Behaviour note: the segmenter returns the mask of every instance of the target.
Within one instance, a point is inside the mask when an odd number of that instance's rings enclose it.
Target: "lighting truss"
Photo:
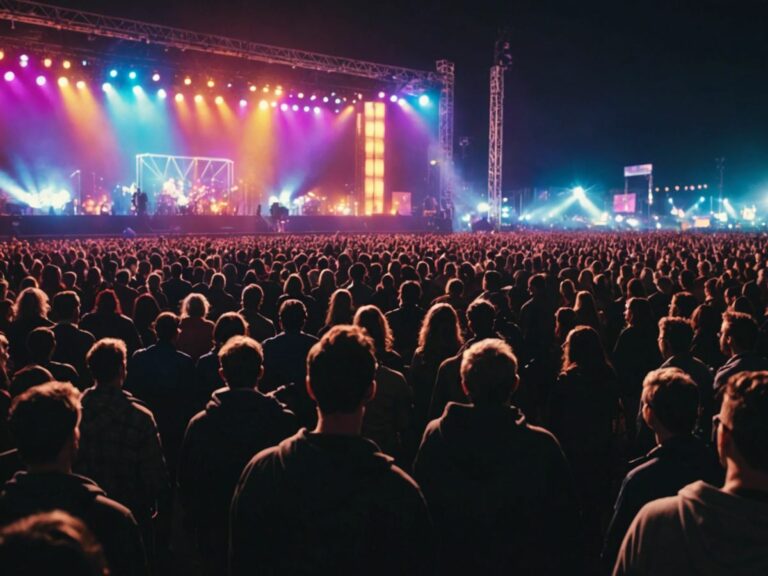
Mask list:
[[[147,154],[136,155],[136,180],[138,187],[151,195],[161,189],[163,184],[170,179],[179,180],[183,182],[200,182],[228,192],[233,191],[234,177],[234,161],[223,158],[194,157],[152,154]]]
[[[437,69],[442,76],[441,93],[439,103],[439,128],[440,166],[439,203],[441,209],[446,210],[451,204],[451,197],[454,186],[453,155],[454,129],[454,99],[455,77],[455,64],[447,60],[438,60]]]
[[[491,68],[490,89],[489,152],[488,189],[489,219],[495,228],[499,229],[501,225],[503,146],[503,112],[504,90],[504,78],[505,68],[499,64]]]

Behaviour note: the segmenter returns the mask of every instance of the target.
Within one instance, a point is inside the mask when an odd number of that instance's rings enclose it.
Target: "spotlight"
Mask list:
[[[674,204],[674,200],[671,198],[669,198],[668,201],[669,204],[672,205]]]
[[[58,80],[58,84],[61,88],[62,87],[68,86],[69,82],[67,78],[65,77],[59,77]]]
[[[419,97],[418,101],[420,106],[424,107],[429,105],[430,103],[430,99],[428,95],[424,94]]]
[[[699,198],[699,202],[701,203],[705,202],[705,198],[706,197],[702,196]]]
[[[184,95],[180,93],[177,93],[175,96],[175,101],[178,103],[180,103],[184,101]]]
[[[186,77],[184,80],[184,84],[188,86],[191,85],[192,81],[190,77]]]
[[[299,99],[303,99],[305,95],[304,94],[303,92],[299,92],[297,96],[298,96]]]
[[[262,88],[262,92],[265,93],[269,93],[270,91],[270,90],[269,86],[265,86]]]
[[[82,66],[84,67],[88,66],[88,61],[86,60],[82,60],[81,63]]]
[[[299,110],[299,106],[295,104],[292,106],[292,110],[295,112]]]
[[[310,106],[304,106],[303,110],[305,111],[303,112],[309,112],[311,110]]]
[[[137,73],[134,71],[130,71],[128,75],[129,79],[131,80],[135,80],[137,77]]]
[[[28,60],[20,60],[19,65],[22,68],[26,68],[28,65]]]
[[[41,87],[45,85],[47,81],[45,77],[41,75],[38,75],[36,79],[36,84]]]
[[[5,56],[5,55],[4,51],[0,50],[0,60],[3,60]]]
[[[317,106],[315,106],[313,110],[314,113],[316,114],[320,114],[321,112],[321,108]]]
[[[110,69],[109,75],[111,78],[115,78],[118,76],[118,72],[116,69],[112,69],[111,71]]]
[[[281,96],[283,93],[283,87],[278,85],[275,90],[274,93],[276,96]]]
[[[277,106],[277,102],[273,100],[274,101],[271,101],[270,105],[272,108],[276,108]]]
[[[317,98],[318,97],[314,94],[313,93],[310,97],[310,101],[315,101]]]
[[[53,63],[51,58],[46,58],[43,60],[43,64],[45,68],[49,68],[52,66],[52,62]]]
[[[269,105],[267,101],[265,100],[261,100],[259,103],[259,108],[260,110],[264,110],[268,109]]]
[[[385,98],[386,94],[382,91],[381,90],[378,94],[378,97],[381,99]]]
[[[15,78],[15,73],[12,71],[8,71],[4,73],[4,78],[6,82],[12,82]]]
[[[220,95],[219,95],[215,97],[215,100],[214,100],[217,105],[219,105],[223,104],[224,100],[224,98]]]
[[[29,56],[25,54],[22,54],[20,57],[20,61],[21,61],[25,62],[29,60]]]
[[[112,85],[108,82],[104,82],[102,85],[102,90],[107,93],[111,92],[112,90]]]
[[[160,75],[159,73],[155,73],[152,75],[152,79],[154,82],[158,82],[160,79]]]
[[[86,87],[86,83],[82,80],[78,80],[76,83],[76,87],[81,90],[85,88]]]
[[[138,96],[142,94],[143,92],[143,90],[141,86],[135,85],[137,86],[133,86],[132,91],[134,95]]]
[[[338,105],[342,103],[341,99],[337,98],[336,98],[334,102]]]
[[[207,82],[207,86],[210,88],[213,88],[215,86],[215,82],[211,79],[210,78]]]
[[[251,85],[249,88],[250,92],[255,92],[257,89],[258,88],[254,85]]]
[[[490,205],[486,202],[480,202],[477,206],[477,211],[481,213],[487,213],[490,209]]]
[[[323,103],[327,103],[329,102],[329,98],[327,96],[323,97]]]
[[[286,103],[282,103],[280,106],[281,111],[287,111],[289,107],[288,106]]]
[[[197,103],[199,103],[203,102],[203,96],[200,94],[196,94],[194,97],[194,101]]]
[[[390,96],[390,102],[394,103],[398,102],[399,99],[398,96],[393,94],[394,95]]]
[[[157,91],[157,95],[159,99],[165,99],[167,96],[167,91],[161,88]]]
[[[70,69],[71,67],[71,62],[68,60],[64,60],[62,63],[62,67],[65,69]]]
[[[241,99],[239,102],[239,106],[242,108],[244,108],[247,106],[247,102],[245,99]]]
[[[576,186],[572,191],[574,197],[578,200],[584,200],[586,197],[586,193],[583,187],[581,186]]]

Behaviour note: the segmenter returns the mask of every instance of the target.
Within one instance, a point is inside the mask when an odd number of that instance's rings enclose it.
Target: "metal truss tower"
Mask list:
[[[455,63],[445,60],[438,60],[436,69],[441,76],[441,93],[439,103],[439,130],[440,164],[439,205],[441,209],[452,213],[453,207],[452,197],[454,186],[453,154],[454,150],[454,100],[455,78]]]
[[[488,190],[489,220],[496,230],[500,229],[501,225],[502,195],[503,137],[503,112],[505,67],[501,65],[491,66],[490,89],[489,153]]]

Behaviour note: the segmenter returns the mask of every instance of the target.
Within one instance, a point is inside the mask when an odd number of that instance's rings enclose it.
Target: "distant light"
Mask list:
[[[464,214],[461,219],[463,222],[468,223],[471,221],[471,215],[469,214]]]
[[[243,99],[242,98],[239,102],[239,106],[242,108],[248,107],[247,106],[247,100]]]
[[[584,200],[586,197],[586,193],[583,187],[581,186],[577,186],[573,188],[572,192],[574,197],[578,200]]]
[[[706,197],[702,196],[699,198],[699,202],[701,203],[705,202],[705,198]]]
[[[84,67],[88,66],[88,61],[84,59],[84,60],[81,61],[81,65]]]
[[[638,219],[634,218],[627,218],[626,223],[630,226],[634,228],[638,227],[640,223]]]
[[[68,60],[64,60],[62,63],[62,67],[65,69],[70,69],[71,67],[71,62]]]
[[[394,103],[398,102],[399,99],[398,96],[393,94],[394,95],[390,96],[390,102]]]
[[[385,98],[386,95],[385,92],[381,91],[378,93],[378,97],[381,99]]]
[[[672,205],[674,204],[674,200],[671,198],[669,198],[668,201],[669,204]]]
[[[227,88],[232,88],[232,83],[230,82],[231,83],[227,83]]]
[[[36,79],[36,83],[37,85],[42,87],[43,86],[46,84],[47,80],[45,76],[39,75]]]
[[[152,75],[152,79],[154,82],[158,82],[160,79],[160,75],[159,73],[155,73]]]
[[[135,85],[137,86],[133,86],[132,91],[134,95],[138,96],[142,94],[143,92],[143,90],[141,86]]]
[[[281,111],[287,111],[289,107],[288,106],[286,103],[282,103],[280,106]]]
[[[700,185],[697,185],[697,189],[702,189],[702,185],[698,184]]]
[[[436,166],[438,164],[438,160],[434,159],[433,159],[428,163],[432,166]]]
[[[3,60],[5,56],[5,55],[4,51],[0,50],[0,60]]]
[[[310,101],[315,101],[317,98],[318,97],[314,94],[313,93],[310,97]]]
[[[675,191],[679,191],[680,190],[680,186],[678,185],[677,185],[674,187]]]
[[[251,92],[255,92],[257,89],[258,88],[254,85],[251,85],[249,88],[249,89]]]
[[[428,95],[424,94],[419,97],[418,101],[420,106],[424,107],[429,105],[430,103],[430,99]]]
[[[197,103],[199,103],[203,102],[203,96],[200,94],[196,94],[194,97],[194,101]]]
[[[670,190],[668,186],[664,188],[665,193],[666,192],[670,192],[668,191]]]
[[[704,189],[708,189],[708,185],[706,184],[704,184],[703,187]]]
[[[304,106],[303,110],[305,111],[303,112],[308,112],[312,109],[311,108],[310,106]]]
[[[615,217],[615,222],[617,223],[621,223],[624,221],[624,217],[620,214],[617,214]]]
[[[292,106],[292,110],[295,112],[299,110],[299,106],[295,104]]]
[[[51,67],[53,63],[51,58],[45,58],[43,61],[43,63],[44,67],[49,68]]]
[[[341,99],[337,98],[336,98],[334,102],[338,105],[342,103]]]
[[[102,85],[102,90],[107,93],[112,91],[112,85],[108,82],[104,82]]]
[[[129,79],[131,80],[135,80],[137,77],[137,73],[134,71],[130,71],[128,75]]]
[[[657,222],[656,223],[655,225],[656,229],[661,229],[662,226],[661,223]]]
[[[180,93],[177,93],[175,96],[175,101],[178,103],[180,103],[184,101],[184,95]]]
[[[477,211],[481,213],[487,213],[490,209],[490,205],[486,202],[480,202],[477,206]]]
[[[185,77],[184,82],[184,84],[188,86],[191,85],[192,81],[190,77]]]
[[[209,88],[213,88],[215,85],[215,84],[214,80],[210,79],[207,81],[207,85]]]
[[[86,85],[85,81],[81,80],[78,80],[76,83],[76,88],[81,90],[84,89],[85,89]]]
[[[167,97],[167,93],[166,90],[161,88],[157,91],[157,95],[159,99],[164,99]]]
[[[118,72],[116,69],[112,69],[111,71],[110,69],[109,75],[111,78],[115,78],[118,76]]]
[[[729,199],[724,197],[723,202],[725,205],[729,205],[730,203]]]
[[[25,68],[27,67],[29,63],[28,60],[20,60],[19,65],[20,67]]]
[[[262,88],[262,92],[265,93],[269,93],[270,89],[269,86],[265,86]]]
[[[275,101],[271,101],[270,105],[272,108],[276,108],[277,106],[277,102]]]
[[[274,93],[276,96],[281,96],[283,93],[283,87],[278,85],[275,90]],[[268,88],[266,91],[268,92]]]
[[[64,87],[68,85],[69,83],[68,79],[65,77],[59,77],[58,80],[58,84],[60,87]]]
[[[316,105],[313,109],[313,112],[316,114],[320,114],[321,112],[321,108],[317,106]]]
[[[298,96],[299,99],[303,99],[305,95],[304,94],[303,92],[299,92],[297,96]]]
[[[261,99],[259,103],[259,109],[262,110],[267,110],[269,107],[269,103],[265,100]]]
[[[15,73],[12,71],[8,71],[4,73],[4,78],[6,82],[12,82],[15,78]]]
[[[220,95],[219,95],[215,97],[215,100],[214,100],[217,105],[219,105],[223,104],[224,100],[224,98]]]
[[[27,61],[29,60],[29,56],[25,54],[22,54],[20,57],[20,61]]]
[[[327,103],[329,102],[329,98],[327,96],[323,97],[323,103]]]

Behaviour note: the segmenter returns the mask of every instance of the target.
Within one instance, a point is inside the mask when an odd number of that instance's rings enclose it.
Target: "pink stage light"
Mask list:
[[[305,111],[303,112],[309,112],[311,110],[310,106],[304,106],[303,110]]]
[[[390,101],[393,103],[399,102],[398,101],[399,99],[397,95],[393,95],[390,97]]]
[[[286,103],[282,103],[280,106],[281,111],[287,111],[289,107],[288,106]]]
[[[241,99],[239,102],[239,106],[242,108],[244,108],[247,106],[247,102],[245,99]]]
[[[294,112],[299,110],[299,106],[295,104],[292,107],[292,109]]]
[[[41,87],[45,85],[47,81],[46,77],[41,75],[36,77],[36,84]]]
[[[382,91],[381,90],[378,94],[378,97],[381,99],[385,98],[386,94]]]
[[[15,78],[15,73],[12,71],[8,71],[4,73],[4,78],[6,82],[12,82]]]

